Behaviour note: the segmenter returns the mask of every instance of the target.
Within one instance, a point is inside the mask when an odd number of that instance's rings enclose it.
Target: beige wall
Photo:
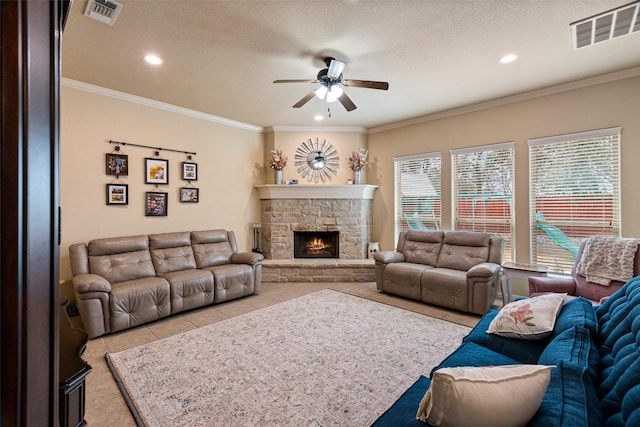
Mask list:
[[[235,231],[240,250],[249,250],[253,247],[251,223],[260,221],[260,205],[254,185],[262,184],[264,164],[263,134],[259,132],[234,127],[63,86],[61,97],[61,174],[62,236],[60,274],[61,279],[71,279],[68,252],[68,247],[71,243],[88,241],[95,238],[176,231],[222,228]],[[161,186],[159,191],[168,192],[168,217],[144,217],[145,191],[154,191],[154,186],[144,183],[144,158],[153,156],[153,150],[126,146],[121,149],[129,156],[130,171],[128,176],[121,179],[129,186],[129,206],[106,206],[106,184],[114,181],[114,176],[105,175],[105,154],[113,151],[115,146],[108,143],[109,139],[145,145],[197,152],[193,159],[198,165],[198,180],[192,183],[200,189],[200,203],[179,203],[179,188],[187,184],[181,177],[181,162],[186,160],[186,154],[161,151],[161,156],[169,161],[169,185]]]
[[[434,120],[369,135],[369,151],[376,170],[369,170],[368,183],[380,185],[374,200],[374,239],[379,239],[382,250],[394,249],[394,226],[393,157],[414,154],[433,152],[442,152],[442,173],[443,229],[451,229],[451,172],[449,151],[453,149],[515,141],[515,173],[516,261],[529,262],[528,139],[618,126],[622,127],[621,161],[622,181],[621,185],[622,197],[622,236],[627,237],[640,237],[640,205],[637,201],[638,195],[637,184],[640,180],[640,168],[637,160],[640,156],[640,76],[586,88],[578,89],[469,113]]]
[[[267,137],[273,140],[273,148],[281,150],[288,156],[288,163],[283,172],[283,180],[297,179],[300,184],[311,184],[316,185],[315,181],[310,182],[299,173],[295,164],[296,149],[304,142],[311,138],[314,143],[318,137],[321,144],[324,139],[338,151],[339,159],[337,174],[327,180],[325,184],[347,184],[347,180],[353,178],[353,172],[348,165],[348,159],[353,151],[357,151],[361,148],[367,148],[367,135],[362,131],[326,132],[320,130],[298,131],[281,131],[277,130],[267,133]],[[268,167],[265,183],[272,184],[276,181],[273,171]],[[362,183],[368,183],[366,169],[361,176]],[[269,156],[271,148],[268,149],[267,156]],[[323,184],[320,179],[318,185]]]

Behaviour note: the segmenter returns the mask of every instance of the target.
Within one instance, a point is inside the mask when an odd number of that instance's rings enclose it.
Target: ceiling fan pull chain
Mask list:
[[[330,105],[328,108],[328,117],[331,118],[331,114]]]

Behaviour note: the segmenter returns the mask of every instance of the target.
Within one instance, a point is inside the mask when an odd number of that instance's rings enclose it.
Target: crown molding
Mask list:
[[[640,75],[640,67],[634,67],[634,68],[571,82],[500,98],[464,106],[402,121],[388,124],[376,127],[369,128],[367,133],[372,134],[449,117],[482,110],[555,94],[625,79],[635,77]]]
[[[199,119],[261,133],[264,131],[263,127],[253,125],[209,114],[142,97],[86,83],[63,77],[60,82],[64,86],[88,92],[121,100],[171,112]]]
[[[271,126],[264,129],[264,133],[283,132],[315,132],[319,131],[326,132],[353,133],[358,133],[367,134],[368,130],[363,127],[329,127],[290,126]]]

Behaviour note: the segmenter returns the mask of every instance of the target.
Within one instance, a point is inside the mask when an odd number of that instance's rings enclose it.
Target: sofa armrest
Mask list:
[[[573,277],[536,277],[532,276],[528,278],[529,294],[530,295],[549,292],[558,293],[567,293],[570,295],[575,295],[576,289],[576,283]]]
[[[99,275],[93,274],[81,274],[74,277],[73,280],[74,291],[79,294],[97,292],[104,292],[108,293],[111,292],[111,284],[103,277]]]
[[[243,252],[239,253],[236,253],[231,256],[231,263],[238,264],[243,264],[254,265],[260,263],[264,260],[264,256],[262,254],[255,252]]]
[[[384,264],[400,262],[405,262],[405,257],[403,253],[394,251],[381,251],[374,254],[374,258],[376,262],[384,263]]]
[[[500,272],[502,267],[498,264],[486,262],[485,263],[481,263],[474,266],[467,271],[467,279],[476,278],[483,278],[490,279],[495,277]]]

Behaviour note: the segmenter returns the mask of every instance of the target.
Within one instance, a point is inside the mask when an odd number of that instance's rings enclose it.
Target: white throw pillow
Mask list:
[[[422,400],[416,418],[433,426],[472,427],[509,427],[524,426],[533,417],[540,406],[549,383],[552,366],[532,365],[505,365],[507,366],[441,368],[434,373],[431,384]]]
[[[493,334],[511,338],[534,340],[547,338],[552,332],[557,318],[562,308],[563,300],[567,293],[552,293],[512,302],[503,307],[490,324],[487,332]]]

